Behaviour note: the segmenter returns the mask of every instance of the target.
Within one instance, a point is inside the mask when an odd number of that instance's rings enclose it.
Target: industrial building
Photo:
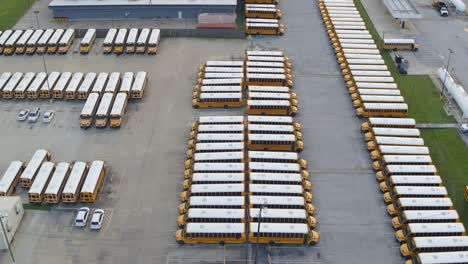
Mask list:
[[[0,225],[0,249],[7,249],[6,237],[8,241],[11,242],[22,219],[24,214],[24,209],[21,200],[19,196],[6,196],[4,197],[0,197],[0,218],[3,223],[3,229]],[[5,230],[5,233],[2,231]]]
[[[102,0],[98,1],[92,0],[52,0],[48,7],[53,11],[53,15],[55,19],[73,20],[112,20],[162,18],[196,19],[200,13],[220,13],[233,14],[236,12],[237,0]]]

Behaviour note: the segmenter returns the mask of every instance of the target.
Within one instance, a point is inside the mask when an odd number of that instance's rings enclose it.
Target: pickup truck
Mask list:
[[[440,1],[434,1],[434,6],[438,11],[441,17],[447,17],[448,15],[448,10],[447,6],[444,2]]]

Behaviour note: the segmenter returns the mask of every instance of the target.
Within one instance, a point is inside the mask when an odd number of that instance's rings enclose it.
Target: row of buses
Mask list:
[[[277,8],[278,0],[249,0],[245,2],[245,33],[251,35],[283,35],[285,31],[284,25],[279,22],[282,16],[281,11]]]
[[[86,162],[77,161],[72,164],[65,162],[60,162],[56,164],[50,161],[52,155],[47,150],[39,149],[33,155],[30,161],[26,164],[21,161],[12,161],[0,181],[0,196],[9,196],[14,194],[17,185],[25,188],[29,188],[28,195],[29,203],[39,204],[43,202],[50,204],[56,204],[61,201],[65,203],[88,202],[95,202],[101,185],[105,176],[107,165],[105,161],[95,160],[89,166]]]
[[[373,164],[384,200],[388,204],[387,211],[393,218],[391,223],[396,230],[396,239],[401,243],[400,252],[407,260],[406,264],[466,263],[468,254],[468,240],[465,227],[461,222],[436,167],[432,163],[432,159],[413,118],[406,118],[408,109],[373,40],[352,0],[319,0],[319,6],[345,80],[358,116],[369,117],[361,126]]]
[[[408,114],[408,107],[386,65],[375,42],[367,29],[363,20],[353,3],[348,0],[335,2],[320,1],[320,10],[339,63],[342,71],[343,77],[352,99],[358,116],[365,117],[406,117]]]
[[[156,29],[144,28],[140,30],[136,28],[132,28],[129,30],[125,28],[117,29],[111,28],[107,33],[103,43],[103,53],[108,54],[112,53],[119,54],[125,53],[129,54],[134,53],[141,54],[145,53],[150,54],[156,54],[159,46],[160,38],[160,29]]]
[[[52,71],[48,75],[44,72],[35,73],[31,72],[24,73],[20,72],[11,73],[6,71],[0,75],[0,98],[9,99],[15,98],[20,99],[26,98],[31,99],[44,98],[65,99],[69,100],[78,99],[87,99],[90,93],[97,93],[100,95],[107,92],[116,93],[120,91],[126,93],[129,98],[142,98],[147,84],[147,72],[139,72],[135,74],[132,72],[125,72],[121,78],[121,73],[115,72],[110,74],[103,72],[98,74],[93,72],[85,74],[81,72],[72,73],[70,72],[58,72]]]
[[[32,55],[36,53],[39,54],[53,54],[57,53],[62,54],[66,54],[69,50],[75,39],[75,29],[49,29],[45,30],[41,29],[29,29],[27,30],[6,30],[3,32],[0,31],[0,54],[8,55],[19,54],[25,54]]]
[[[203,116],[192,124],[186,160],[183,187],[185,191],[181,193],[182,203],[179,207],[178,225],[182,228],[176,232],[177,243],[244,243],[248,241],[252,243],[301,244],[316,244],[319,238],[318,233],[312,230],[317,222],[312,215],[315,210],[311,203],[312,197],[310,193],[311,185],[308,179],[307,162],[293,152],[248,151],[245,137],[249,130],[265,133],[279,127],[291,126],[295,132],[300,133],[300,125],[289,117],[277,116],[250,116],[246,119],[242,116]]]

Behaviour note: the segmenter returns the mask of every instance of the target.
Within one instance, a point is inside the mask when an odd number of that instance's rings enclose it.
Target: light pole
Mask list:
[[[50,90],[51,88],[49,84],[48,72],[47,69],[45,59],[45,53],[42,54],[42,59],[44,70],[46,74],[46,81],[48,89]],[[35,10],[34,13],[36,17],[37,27],[39,30],[40,28],[39,20],[38,16],[39,12],[38,10]]]
[[[260,208],[258,216],[257,234],[256,243],[256,250],[255,255],[254,264],[257,264],[258,255],[259,249],[259,245],[260,229],[261,219],[262,211],[265,209],[267,209],[266,205],[266,201]]]
[[[449,66],[450,62],[451,56],[453,53],[452,49],[449,48],[448,51],[449,51],[449,55],[447,64],[445,69],[445,73],[444,77],[442,90],[441,93],[441,98],[444,94],[445,88],[445,84],[448,73]]]
[[[0,215],[0,221],[2,229],[7,246],[8,249],[12,260],[12,263],[15,264],[15,260],[11,247],[7,234],[5,228],[3,221],[3,217],[4,218],[6,217],[1,214]]]

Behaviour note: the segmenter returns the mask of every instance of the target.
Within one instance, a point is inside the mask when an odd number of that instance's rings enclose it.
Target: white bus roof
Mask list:
[[[401,94],[400,90],[396,89],[358,89],[359,96],[360,95],[378,95],[393,96],[397,96],[401,95]]]
[[[302,183],[302,177],[300,173],[261,173],[253,172],[249,174],[249,179],[252,181],[264,181],[283,182],[295,182]]]
[[[244,143],[240,142],[239,143],[235,142],[231,143],[196,143],[195,148],[195,150],[199,151],[204,150],[243,150],[244,148]]]
[[[244,117],[242,116],[200,116],[198,119],[198,123],[201,124],[221,123],[232,124],[240,124],[244,122]]]
[[[53,174],[45,192],[47,194],[53,194],[58,195],[61,187],[70,169],[70,164],[66,162],[61,162],[57,164],[54,174]]]
[[[190,218],[211,218],[211,219],[215,218],[236,219],[244,219],[245,217],[245,210],[243,209],[235,209],[213,208],[190,208],[187,213],[186,215]]]
[[[205,163],[195,162],[193,166],[193,170],[194,172],[207,171],[214,171],[212,172],[219,171],[244,171],[246,165],[242,162],[227,162],[213,163],[209,162]]]
[[[286,141],[291,142],[296,141],[296,139],[295,135],[291,134],[248,134],[248,139],[254,141],[254,140],[271,141]]]
[[[394,39],[384,38],[383,40],[384,44],[415,44],[415,40],[413,39]]]
[[[73,30],[75,29],[67,29],[62,37],[59,42],[59,44],[67,44],[68,42],[72,37],[75,31]]]
[[[37,91],[40,89],[47,77],[47,74],[44,72],[39,72],[34,79],[30,85],[27,89],[29,91]]]
[[[290,125],[279,125],[259,124],[248,124],[247,130],[250,132],[252,131],[271,132],[275,133],[276,134],[281,133],[286,133],[284,134],[296,132],[294,126]]]
[[[114,94],[112,93],[106,93],[103,95],[96,113],[96,115],[100,115],[107,116],[111,107],[114,98]]]
[[[427,207],[431,207],[429,208],[436,207],[452,207],[453,203],[451,199],[449,198],[399,198],[398,200],[401,205],[403,206],[407,206],[412,207],[410,206]]]
[[[30,37],[33,35],[34,31],[35,30],[29,29],[27,31],[26,29],[19,39],[17,43],[18,44],[24,44],[22,45],[26,44]]]
[[[236,160],[243,159],[244,155],[244,152],[240,151],[238,152],[225,152],[201,153],[195,153],[193,159],[195,162],[204,161],[226,160]]]
[[[468,236],[436,236],[432,237],[413,237],[412,239],[414,246],[420,249],[423,248],[433,248],[431,249],[439,248],[447,250],[448,249],[455,248],[468,247]]]
[[[19,38],[20,38],[23,33],[23,30],[15,30],[13,34],[10,36],[5,44],[5,45],[9,46],[7,45],[12,45],[16,43]]]
[[[187,223],[185,230],[188,233],[209,233],[207,234],[216,233],[222,234],[231,233],[236,234],[245,233],[245,224],[243,223]]]
[[[298,163],[285,163],[277,162],[279,163],[273,162],[249,162],[248,165],[250,170],[255,171],[255,170],[266,171],[283,171],[298,172],[302,171]]]
[[[400,162],[403,163],[408,162],[406,163],[423,162],[432,163],[432,160],[430,155],[383,155],[383,160],[388,163],[396,163]]]
[[[377,49],[360,49],[346,48],[342,50],[344,54],[380,54],[380,51]],[[385,65],[368,65],[376,67],[375,66],[381,67],[384,69],[379,68],[378,70],[388,70],[387,66]],[[364,68],[363,70],[371,70],[373,69],[368,69]],[[352,70],[354,69],[356,68],[352,68]],[[348,67],[350,66],[349,64]]]
[[[367,110],[408,110],[408,105],[405,103],[363,103],[364,108]]]
[[[385,63],[383,59],[346,59],[348,65],[349,64],[357,64],[374,65],[385,65]]]
[[[244,73],[243,72],[239,73],[225,72],[221,73],[217,72],[205,72],[204,77],[207,79],[229,79],[242,78],[244,77]]]
[[[246,7],[250,7],[267,8],[276,8],[276,5],[274,4],[248,4],[249,3],[245,4]],[[249,54],[249,51],[248,52],[247,50],[247,54]],[[250,51],[251,52],[257,52],[255,51]],[[282,52],[281,55],[277,55],[280,56],[282,56]],[[263,55],[261,54],[256,54],[259,55]]]
[[[92,115],[95,108],[95,106],[98,102],[100,97],[99,94],[95,93],[90,93],[81,112],[81,115],[87,115],[91,116]]]
[[[411,137],[419,137],[420,135],[420,130],[415,128],[401,128],[381,127],[372,127],[372,131],[374,135],[378,135],[385,136],[395,135]]]
[[[39,30],[35,30],[33,35],[31,37],[27,42],[27,45],[36,45],[40,38],[44,32],[44,30],[38,29]]]
[[[400,185],[409,184],[441,184],[442,180],[440,176],[436,175],[427,176],[423,176],[419,175],[415,176],[404,175],[404,176],[397,175],[393,175],[390,177],[390,181],[394,184]]]
[[[95,72],[88,72],[84,78],[84,79],[79,88],[78,91],[82,91],[85,92],[89,91],[91,87],[94,83],[96,79],[97,75]]]
[[[240,79],[202,79],[201,84],[202,85],[208,85],[206,86],[213,85],[239,85],[243,83],[242,79],[238,78]]]
[[[206,67],[210,67],[208,66],[215,67],[243,67],[244,63],[244,61],[207,61],[205,64]]]
[[[264,19],[260,18],[246,18],[246,22],[253,23],[268,23],[270,24],[279,23],[279,20],[277,19],[268,19],[262,18]]]
[[[271,12],[275,13],[277,12],[277,8],[275,7],[269,7],[271,8],[267,7],[264,8],[260,7],[250,7],[246,6],[246,8],[248,11],[249,12],[253,12],[257,11],[264,12]]]
[[[127,29],[123,28],[122,28],[120,29],[119,30],[117,36],[115,40],[115,44],[124,44],[127,34]]]
[[[92,39],[96,34],[96,29],[92,28],[89,28],[86,33],[81,42],[83,44],[89,44],[92,40]]]
[[[5,193],[7,193],[9,189],[14,182],[16,177],[21,169],[23,168],[23,164],[25,164],[21,161],[12,161],[3,175],[0,181],[0,192]]]
[[[201,134],[197,134],[196,139],[198,141],[218,141],[222,140],[231,141],[243,141],[244,139],[244,134],[242,133],[234,133],[230,134],[224,133],[212,133],[214,134],[206,133],[199,133]]]
[[[453,264],[460,263],[467,263],[468,261],[468,251],[453,251],[451,252],[446,252],[424,253],[417,253],[418,263],[423,264],[432,264],[449,263]]]
[[[303,219],[305,220],[308,216],[305,210],[303,209],[282,209],[268,208],[262,210],[261,215],[262,219],[266,218],[283,219]],[[250,217],[257,217],[259,216],[260,208],[250,208]]]
[[[47,161],[43,163],[42,164],[32,185],[29,191],[29,193],[38,194],[42,194],[51,175],[56,165],[52,162],[47,162]]]
[[[359,53],[361,54],[353,53],[345,53],[346,60],[347,59],[370,59],[377,60],[382,58],[383,57],[379,54],[373,54]],[[344,43],[340,45],[344,45],[350,48],[358,49],[361,44],[348,44]]]
[[[138,35],[137,43],[140,44],[146,44],[148,40],[149,36],[151,32],[152,31],[148,28],[143,28],[141,31],[139,37]]]
[[[118,88],[118,85],[120,81],[120,72],[112,72],[109,77],[109,79],[105,88],[105,92],[117,92]]]
[[[160,29],[152,29],[148,42],[149,43],[154,44],[158,44],[160,36]]]
[[[238,93],[201,93],[199,96],[199,100],[207,100],[215,98],[219,98],[223,99],[223,98],[227,99],[238,98],[242,98],[242,93],[240,92]]]
[[[408,223],[407,228],[413,233],[419,234],[420,233],[452,233],[457,232],[461,233],[465,232],[465,228],[463,224],[464,223]]]
[[[267,106],[276,107],[280,106],[281,107],[289,107],[291,104],[289,100],[247,100],[247,105],[252,106]]]
[[[250,92],[249,90],[248,97],[252,99],[252,100],[261,99],[259,100],[264,99],[285,100],[290,100],[291,98],[291,94],[289,93],[280,93],[262,92]]]
[[[248,115],[247,117],[247,121],[251,123],[280,123],[291,124],[293,123],[293,119],[292,117],[284,116],[270,116],[252,115]]]
[[[379,136],[375,137],[375,142],[379,145],[383,144],[386,145],[403,145],[424,146],[424,140],[421,138],[417,138],[397,137]]]
[[[74,73],[67,88],[66,87],[66,91],[76,91],[81,83],[83,79],[84,75],[84,74],[80,72],[75,72],[77,73]]]
[[[363,22],[347,21],[334,21],[332,18],[333,25],[336,26],[342,25],[353,26],[365,26],[365,23]]]
[[[96,92],[101,93],[103,90],[108,80],[109,74],[105,72],[102,72],[98,74],[97,79],[92,89],[92,92]]]
[[[271,62],[284,62],[286,61],[285,57],[266,56],[249,56],[248,54],[247,59],[249,61],[254,61]]]
[[[87,165],[85,162],[77,161],[73,164],[73,167],[70,173],[69,177],[63,190],[63,193],[72,193],[74,194],[77,190],[79,184],[81,180],[84,175]]]
[[[261,67],[278,68],[285,68],[285,64],[282,62],[270,62],[252,61],[247,61],[246,63],[247,67]]]
[[[138,32],[138,29],[136,28],[131,28],[128,35],[126,42],[127,45],[132,44],[136,44]]]
[[[358,88],[362,88],[381,89],[398,89],[398,87],[396,83],[384,83],[366,82],[356,82],[356,87]]]
[[[232,206],[241,206],[245,205],[245,197],[243,196],[190,196],[188,203],[192,206],[221,206],[225,205]]]
[[[23,73],[21,72],[15,72],[4,87],[3,90],[6,91],[13,91],[16,87],[20,81],[23,77]]]
[[[443,219],[447,220],[454,219],[459,219],[459,215],[457,211],[458,210],[405,210],[402,214],[406,220],[425,220],[429,221],[439,219]]]
[[[39,149],[34,153],[31,159],[24,170],[20,178],[32,179],[41,165],[46,159],[48,153],[47,150],[41,149]]]
[[[65,31],[64,29],[56,29],[51,38],[49,39],[48,44],[52,44],[56,45],[58,43],[62,36]]]
[[[244,129],[245,129],[243,124],[200,124],[197,129],[198,132],[210,132],[221,131],[232,132],[236,131],[236,132],[240,131],[244,131]]]
[[[54,29],[47,29],[42,35],[39,40],[38,39],[37,45],[46,45],[49,40],[53,34],[54,33]]]
[[[428,155],[429,151],[428,147],[414,146],[402,146],[384,145],[380,145],[379,148],[381,153],[384,154],[388,153],[389,154],[394,154],[413,155],[417,154],[420,155]]]
[[[147,78],[147,72],[143,71],[140,71],[136,73],[135,78],[133,85],[131,89],[133,91],[140,91],[144,89],[144,85]]]
[[[26,72],[16,88],[15,91],[25,91],[29,86],[33,80],[35,76],[35,73],[33,72]]]
[[[353,79],[357,82],[379,82],[390,83],[394,83],[394,78],[392,77],[381,77],[363,76],[353,76]]]
[[[249,56],[277,56],[281,57],[285,55],[284,54],[282,51],[257,51],[247,50],[246,53]],[[271,5],[274,6],[276,5]]]
[[[114,101],[110,114],[111,116],[116,115],[122,115],[125,110],[124,107],[128,99],[128,95],[125,93],[118,93]]]
[[[11,35],[12,35],[13,31],[11,30],[6,30],[2,33],[4,34],[1,34],[0,39],[0,45],[4,45]]]
[[[123,91],[128,92],[130,91],[133,84],[134,78],[134,73],[132,72],[125,72],[123,75],[120,90],[122,93]]]
[[[228,93],[238,93],[242,92],[243,89],[242,86],[201,86],[200,91],[203,93],[223,93],[221,92]]]
[[[54,88],[62,73],[58,72],[55,71],[48,74],[47,80],[40,89],[41,90],[50,90]],[[50,89],[49,87],[50,85]]]
[[[247,67],[246,71],[250,73],[270,73],[283,74],[285,73],[285,69],[283,68],[274,68],[258,67],[260,68]]]
[[[208,73],[243,73],[244,71],[243,67],[205,67],[203,70],[203,72]]]
[[[241,183],[233,183],[231,184],[192,184],[190,187],[190,191],[192,194],[199,193],[221,193],[222,197],[222,193],[245,192],[245,184]]]
[[[268,196],[250,195],[248,196],[250,205],[267,205],[265,206],[274,205],[295,206],[304,206],[306,202],[304,198],[301,196]]]
[[[300,185],[275,184],[249,184],[249,192],[258,194],[262,193],[266,193],[287,194],[301,194],[301,196],[304,192],[303,187]]]
[[[245,174],[243,173],[193,173],[191,178],[192,182],[241,182],[245,181]]]
[[[360,98],[362,102],[383,102],[400,103],[404,103],[405,101],[403,96],[394,96],[376,95],[361,95]]]
[[[270,151],[248,151],[248,157],[252,159],[273,159],[288,160],[292,160],[296,161],[300,158],[299,157],[298,153],[294,152],[290,152]]]
[[[248,86],[248,91],[251,92],[267,92],[284,93],[288,93],[290,92],[290,88],[286,86]]]
[[[261,234],[262,233],[273,233],[294,234],[306,234],[309,232],[309,228],[307,224],[299,223],[261,223],[260,225],[256,222],[251,222],[250,225],[250,231],[256,233],[259,229]]]
[[[267,74],[251,73],[247,72],[246,75],[248,79],[260,78],[263,79],[286,79],[286,75],[284,74]]]
[[[104,40],[104,43],[108,43],[112,44],[114,41],[115,37],[117,33],[117,29],[113,28],[112,28],[110,29],[109,29]]]
[[[437,172],[437,168],[433,165],[386,165],[386,170],[391,173],[408,172],[414,172],[415,174],[422,173],[431,173],[433,174]]]
[[[418,195],[437,196],[444,196],[448,194],[447,190],[445,187],[425,186],[402,186],[398,185],[393,188],[393,192],[397,193],[400,195]]]
[[[373,126],[382,125],[399,125],[397,126],[403,125],[410,126],[414,126],[417,124],[416,123],[415,119],[411,118],[383,118],[375,117],[371,117],[368,119],[369,123]]]
[[[333,22],[363,22],[363,19],[360,17],[337,17],[331,16],[330,19]],[[339,36],[339,38],[344,38],[341,36]]]
[[[53,89],[53,90],[64,91],[69,82],[72,76],[72,73],[70,72],[63,72],[60,77],[57,83]]]
[[[105,170],[105,162],[100,160],[94,160],[91,164],[82,188],[80,192],[94,193],[96,186],[97,185],[102,171]]]
[[[12,74],[11,72],[3,72],[0,77],[0,90],[2,90],[5,85],[6,85],[10,78],[11,78]]]
[[[391,76],[391,73],[388,71],[382,71],[364,70],[351,70],[351,74],[354,76],[378,76],[382,77]]]

